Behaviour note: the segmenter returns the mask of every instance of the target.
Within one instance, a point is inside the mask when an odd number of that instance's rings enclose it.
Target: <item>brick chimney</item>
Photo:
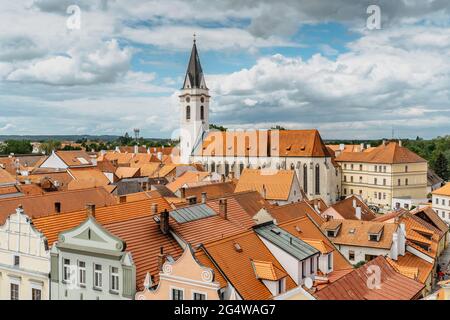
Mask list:
[[[156,215],[158,212],[158,207],[157,203],[153,203],[151,206],[151,213],[152,215]]]
[[[207,194],[206,192],[202,192],[201,195],[201,201],[202,203],[206,203],[207,199]]]
[[[167,256],[168,255],[164,254],[164,249],[161,245],[160,250],[160,251],[158,255],[158,267],[159,271],[162,271],[163,266],[166,261]]]
[[[219,202],[219,215],[225,219],[229,218],[228,217],[227,206],[227,199],[220,199]]]
[[[95,218],[95,214],[96,208],[95,204],[89,204],[91,203],[87,204],[86,205],[86,213],[88,217],[92,217]]]
[[[169,230],[169,213],[166,208],[160,215],[160,229],[163,234],[168,234]]]
[[[356,206],[355,210],[355,214],[358,220],[361,220],[362,218],[362,213],[361,208],[360,206]]]

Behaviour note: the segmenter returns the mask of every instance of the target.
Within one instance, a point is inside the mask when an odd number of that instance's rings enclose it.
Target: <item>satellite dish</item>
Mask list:
[[[306,288],[311,289],[313,286],[313,280],[309,277],[307,277],[304,281],[304,286],[305,284]]]

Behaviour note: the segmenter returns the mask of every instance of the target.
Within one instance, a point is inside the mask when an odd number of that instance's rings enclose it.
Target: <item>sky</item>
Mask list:
[[[289,129],[306,129],[317,128],[324,139],[364,139],[432,137],[450,134],[450,4],[448,0],[375,0],[365,1],[343,0],[326,1],[294,0],[275,1],[199,0],[182,1],[176,0],[1,0],[0,5],[0,135],[64,134],[121,135],[139,127],[143,137],[164,138],[175,137],[179,122],[178,94],[183,81],[195,32],[202,66],[212,99],[209,122],[235,129],[269,128],[278,124]],[[380,29],[368,27],[374,13],[368,10],[369,5],[377,5],[380,10]],[[80,9],[79,14],[67,9],[74,4]]]

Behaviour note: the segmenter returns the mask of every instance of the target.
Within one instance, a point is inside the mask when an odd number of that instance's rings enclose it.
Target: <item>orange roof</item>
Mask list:
[[[384,256],[379,256],[364,265],[343,276],[339,279],[313,294],[320,300],[411,300],[420,298],[424,285],[397,272],[388,262]],[[376,266],[380,268],[380,288],[368,286],[370,275],[374,272],[367,269]]]
[[[20,184],[22,185],[18,185],[17,187],[20,191],[26,195],[40,195],[44,194],[44,191],[38,185],[34,184]]]
[[[154,174],[155,177],[165,177],[169,174],[173,172],[172,171],[176,169],[177,165],[171,164],[166,164],[156,172]]]
[[[426,207],[419,209],[415,210],[411,213],[419,217],[423,220],[429,223],[443,232],[448,232],[449,228],[448,226],[431,207],[427,206]]]
[[[433,191],[432,193],[433,195],[437,195],[450,196],[450,183],[448,183],[442,187],[438,189]]]
[[[320,226],[324,221],[312,207],[305,201],[304,201],[294,203],[280,206],[273,206],[268,210],[272,217],[276,219],[277,223],[281,223],[304,216],[306,213]]]
[[[344,150],[341,150],[341,149],[339,144],[335,145],[327,145],[327,147],[331,149],[334,152],[361,152],[361,145],[359,144],[344,144]]]
[[[344,219],[354,220],[358,220],[356,216],[356,208],[354,207],[354,203],[361,208],[361,220],[368,221],[372,220],[376,218],[376,214],[362,201],[361,201],[359,197],[352,195],[343,200],[342,200],[331,206]]]
[[[333,252],[333,269],[336,271],[352,268],[352,266],[334,245],[331,240],[327,238],[318,225],[306,214],[302,214],[304,215],[294,220],[279,224],[279,227],[314,247],[323,253],[324,252]]]
[[[153,162],[149,163],[143,163],[145,164],[139,163],[133,163],[132,162],[131,167],[135,167],[140,169],[141,173],[140,172],[141,176],[153,177],[155,176],[155,172],[159,169],[160,165],[160,163],[156,162]]]
[[[374,163],[392,164],[405,163],[411,163],[426,162],[426,160],[422,158],[413,152],[406,148],[401,146],[396,142],[389,142],[376,147],[369,151],[363,152],[345,152],[340,154],[336,159],[336,161],[341,162],[351,162]]]
[[[53,183],[58,182],[59,184],[58,190],[67,190],[69,183],[74,179],[67,171],[55,172],[54,171],[46,172],[39,169],[39,171],[33,171],[33,173],[28,176],[20,176],[19,179],[22,182],[29,181],[32,183],[40,185],[45,181],[48,180]]]
[[[163,234],[160,230],[159,224],[155,223],[152,216],[147,212],[143,216],[132,219],[129,217],[125,220],[107,223],[103,225],[106,229],[126,242],[126,250],[131,252],[136,268],[136,290],[143,290],[144,282],[147,272],[154,276],[154,282],[158,281],[159,272],[158,263],[158,255],[162,246],[164,253],[169,255],[176,259],[181,256],[183,250],[172,236]],[[146,203],[151,203],[151,201],[146,201]],[[124,211],[122,214],[127,215]]]
[[[170,226],[182,239],[196,248],[199,244],[217,240],[247,230],[253,226],[254,222],[248,214],[239,204],[235,199],[229,198],[227,201],[227,220],[218,214],[189,222],[179,223],[172,218],[170,220]],[[212,200],[207,201],[207,205],[217,213],[219,212],[219,200]],[[195,210],[196,205],[187,207],[191,210]]]
[[[271,262],[267,261],[251,260],[255,273],[257,279],[268,280],[273,281],[277,281],[287,276],[286,272],[283,271],[278,268]]]
[[[68,173],[75,179],[68,183],[68,190],[72,190],[90,188],[104,186],[110,184],[109,179],[104,175],[102,171],[101,171],[96,168],[72,168],[68,169]]]
[[[46,193],[42,195],[24,196],[12,198],[0,199],[0,222],[3,223],[8,216],[15,211],[15,210],[20,204],[28,216],[35,218],[50,215],[55,213],[55,203],[58,202],[61,204],[61,212],[67,212],[84,209],[87,203],[95,204],[97,207],[101,207],[115,204],[115,198],[103,188],[94,188],[92,189],[87,189],[70,191],[54,192]]]
[[[115,173],[118,178],[120,179],[131,178],[140,176],[140,171],[139,167],[118,167]]]
[[[80,150],[81,151],[57,151],[55,152],[58,157],[68,166],[70,167],[87,166],[92,166],[93,164],[90,157],[88,153]]]
[[[245,210],[250,217],[253,217],[257,213],[263,208],[270,208],[274,206],[262,197],[261,194],[255,191],[246,191],[244,192],[235,193],[216,197],[216,199],[220,198],[224,198],[229,199],[231,198],[237,201],[241,207]]]
[[[340,220],[336,219],[324,223],[321,227],[324,230],[328,230],[330,225],[334,225],[336,220],[342,223],[341,224],[340,229],[336,237],[330,238],[335,244],[341,245],[345,245],[367,247],[389,249],[391,248],[393,240],[393,234],[398,228],[398,224],[394,223],[385,223],[368,221],[354,220]],[[383,230],[379,241],[369,241],[369,234],[382,228]]]
[[[240,177],[236,187],[235,192],[248,191],[257,191],[261,194],[264,194],[264,190],[265,188],[266,199],[275,200],[288,200],[289,196],[294,180],[295,171],[289,170],[276,170],[244,169]]]
[[[12,184],[16,183],[16,179],[9,173],[5,170],[1,168],[0,169],[0,184]]]
[[[235,182],[231,181],[227,182],[212,183],[200,186],[190,187],[185,189],[185,197],[195,196],[199,199],[201,199],[202,192],[206,192],[207,198],[209,199],[233,194],[236,187]]]
[[[322,140],[317,130],[286,130],[276,131],[270,130],[266,131],[260,130],[246,132],[236,131],[219,132],[215,131],[210,132],[204,140],[200,154],[207,156],[222,156],[226,155],[233,156],[266,156],[264,155],[272,156],[295,157],[330,157],[331,155]]]
[[[202,181],[209,176],[210,176],[210,173],[206,172],[194,171],[186,171],[172,182],[167,184],[166,187],[173,192],[175,192],[185,185],[185,184],[193,182],[198,182]]]
[[[95,217],[96,221],[103,225],[104,224],[114,223],[131,219],[151,215],[151,210],[152,204],[156,203],[158,206],[158,212],[171,209],[167,202],[162,197],[151,199],[121,204],[117,204],[106,207],[96,208]],[[77,226],[86,219],[86,209],[83,210],[60,214],[54,214],[47,216],[33,219],[33,223],[36,228],[44,233],[50,246],[58,239],[58,234],[63,231],[73,228]]]
[[[283,273],[288,274],[277,260],[253,231],[251,230],[224,239],[209,243],[204,245],[204,249],[209,257],[231,283],[244,300],[263,300],[272,298],[272,294],[260,279],[255,275],[255,271],[252,264],[252,260],[269,262]],[[287,275],[286,282],[286,290],[290,290],[296,287],[295,283],[289,275]]]
[[[411,278],[419,281],[422,283],[426,283],[427,280],[433,269],[433,264],[426,261],[407,251],[404,256],[399,255],[397,261],[394,261],[388,258],[388,262],[399,272]]]

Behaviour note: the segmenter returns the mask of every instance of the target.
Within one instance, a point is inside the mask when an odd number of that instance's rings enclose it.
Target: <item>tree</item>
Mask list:
[[[28,154],[32,153],[33,148],[30,142],[31,141],[23,140],[10,140],[6,141],[2,148],[2,153],[7,154],[12,154],[10,153],[19,154]]]
[[[223,127],[224,126],[219,126],[214,124],[210,124],[209,127],[209,129],[214,129],[220,131],[227,131],[227,128]]]
[[[129,135],[127,131],[125,134],[125,135],[118,138],[118,141],[120,145],[125,146],[130,145],[133,141],[133,140]]]
[[[60,141],[52,140],[48,140],[47,142],[43,142],[40,147],[40,150],[46,154],[48,155],[49,154],[53,151],[59,150],[61,147],[61,143]]]
[[[446,181],[449,179],[449,164],[447,159],[444,154],[441,152],[437,155],[434,166],[434,170],[438,176],[439,176]]]
[[[271,130],[281,130],[279,131],[284,130],[285,130],[287,129],[279,125],[275,125],[277,126],[271,128]]]

